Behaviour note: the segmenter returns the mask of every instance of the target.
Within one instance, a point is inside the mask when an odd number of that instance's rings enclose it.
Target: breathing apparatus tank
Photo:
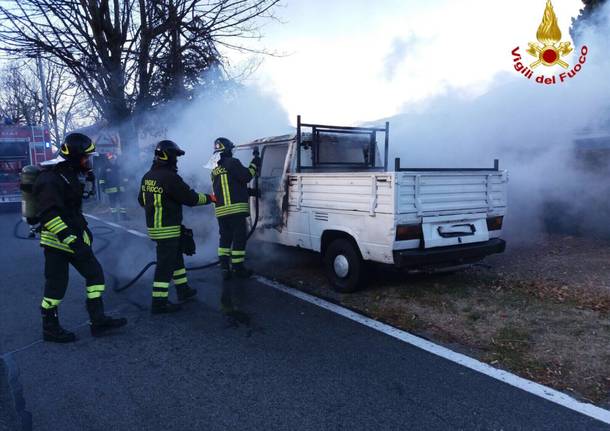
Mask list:
[[[22,209],[22,217],[28,224],[33,225],[38,224],[37,213],[37,203],[33,191],[34,184],[41,171],[41,168],[35,165],[29,165],[22,168],[20,176],[20,187],[22,194],[22,199],[21,203]]]

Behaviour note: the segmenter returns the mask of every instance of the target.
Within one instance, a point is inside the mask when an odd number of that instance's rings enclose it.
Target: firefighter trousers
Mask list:
[[[87,299],[100,298],[105,289],[105,282],[103,270],[100,264],[93,254],[85,258],[69,253],[49,247],[44,247],[45,266],[44,270],[45,280],[44,298],[41,304],[43,308],[48,309],[56,307],[63,299],[66,291],[69,279],[69,265],[72,265],[85,279],[86,283]]]
[[[120,212],[122,214],[126,214],[126,209],[122,203],[122,192],[119,191],[111,193],[108,193],[109,204],[110,208],[112,214],[116,214]]]
[[[169,239],[156,240],[157,246],[156,250],[157,262],[155,270],[152,295],[154,299],[167,299],[169,292],[169,286],[172,279],[177,288],[186,286],[188,281],[181,247],[180,238],[171,238]]]
[[[247,233],[246,214],[239,214],[235,215],[231,215],[218,218],[220,238],[218,253],[221,264],[226,267],[229,261],[235,266],[243,265],[245,260],[246,252]]]

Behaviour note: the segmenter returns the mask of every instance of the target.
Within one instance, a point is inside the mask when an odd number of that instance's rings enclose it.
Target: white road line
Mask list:
[[[367,317],[336,304],[260,276],[256,276],[255,279],[261,283],[344,317],[428,352],[468,368],[547,400],[605,423],[610,424],[610,411],[601,408],[591,404],[579,401],[568,395],[553,389],[518,376],[506,371],[498,369],[477,360],[416,336],[407,332]],[[148,236],[140,232],[111,223],[89,214],[84,214],[89,217],[112,226],[120,228],[136,236],[148,238]]]
[[[143,238],[149,238],[148,235],[132,229],[129,229],[119,224],[107,221],[100,218],[96,216],[86,213],[84,213],[84,215],[90,218],[98,221],[108,225],[112,227],[120,229],[129,233],[136,236]]]
[[[257,280],[266,285],[337,314],[356,322],[446,359],[483,374],[565,407],[601,421],[610,424],[610,411],[601,408],[591,404],[581,402],[561,392],[518,376],[506,371],[495,368],[487,364],[413,335],[407,332],[367,317],[338,305],[260,276],[255,276]]]
[[[138,236],[142,238],[149,238],[148,235],[145,234],[135,230],[131,229],[126,229],[127,232],[132,234],[136,236]]]
[[[98,217],[87,213],[83,213],[85,216],[99,221],[104,221]]]

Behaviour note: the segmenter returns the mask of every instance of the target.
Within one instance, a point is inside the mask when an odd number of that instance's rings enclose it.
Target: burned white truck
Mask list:
[[[429,169],[402,167],[400,159],[395,159],[393,171],[388,166],[389,144],[389,122],[383,127],[345,127],[302,123],[298,117],[296,133],[260,139],[237,147],[235,156],[246,159],[254,148],[260,148],[262,159],[260,178],[260,202],[251,208],[258,208],[258,224],[254,237],[263,241],[321,252],[325,272],[338,292],[353,292],[363,284],[366,262],[376,262],[408,269],[431,269],[472,264],[491,254],[503,252],[502,226],[507,204],[507,171],[500,170],[497,159],[492,168],[452,169],[439,168]],[[384,155],[380,157],[379,140],[383,143]]]

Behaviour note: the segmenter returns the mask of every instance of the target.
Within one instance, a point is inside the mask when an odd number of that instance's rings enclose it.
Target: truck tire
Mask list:
[[[325,272],[335,291],[342,293],[350,293],[359,289],[362,285],[363,265],[363,261],[360,255],[359,251],[353,243],[347,239],[340,238],[332,241],[328,247],[323,257],[323,261]]]

